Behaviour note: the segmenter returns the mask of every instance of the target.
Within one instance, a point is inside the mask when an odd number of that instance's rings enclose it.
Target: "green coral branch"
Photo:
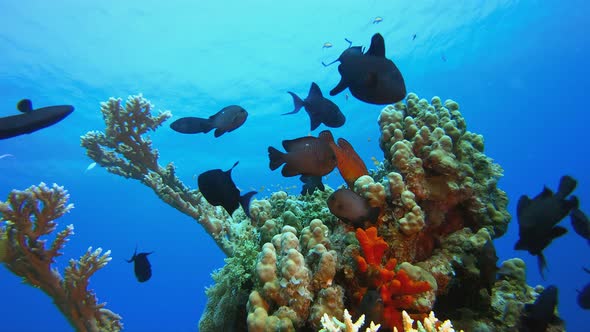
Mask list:
[[[103,254],[100,248],[94,251],[90,250],[77,261],[73,259],[65,270],[65,278],[61,276],[58,270],[51,267],[57,257],[63,255],[60,251],[73,233],[73,225],[57,233],[49,248],[46,248],[46,240],[40,237],[53,235],[57,226],[55,221],[73,208],[73,204],[67,204],[69,196],[63,188],[54,184],[51,188],[42,183],[38,186],[33,186],[23,191],[14,190],[10,193],[6,202],[0,202],[0,211],[3,225],[0,229],[0,260],[9,270],[29,284],[40,289],[53,298],[55,304],[77,331],[122,331],[121,317],[105,308],[105,303],[98,304],[94,292],[88,289],[89,278],[99,269],[103,267],[111,260],[109,251]]]
[[[129,97],[124,107],[121,104],[121,99],[110,98],[107,102],[100,105],[106,127],[104,132],[92,131],[81,137],[81,144],[90,158],[113,174],[137,180],[149,187],[166,203],[197,221],[213,238],[221,250],[228,256],[232,256],[236,245],[231,230],[231,222],[223,217],[217,218],[213,217],[218,214],[203,198],[199,192],[186,186],[176,175],[173,163],[169,163],[164,167],[160,166],[158,162],[159,155],[158,150],[153,148],[151,139],[147,134],[161,126],[171,115],[170,111],[160,112],[156,115],[152,115],[153,106],[141,95]]]

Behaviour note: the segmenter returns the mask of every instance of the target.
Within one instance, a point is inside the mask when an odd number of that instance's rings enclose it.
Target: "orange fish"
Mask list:
[[[346,182],[348,186],[352,188],[354,186],[354,182],[360,177],[368,174],[367,167],[350,143],[343,138],[339,138],[336,144],[332,135],[329,131],[325,131],[319,134],[321,138],[328,142],[333,151],[336,156],[337,162],[337,167],[341,175]]]

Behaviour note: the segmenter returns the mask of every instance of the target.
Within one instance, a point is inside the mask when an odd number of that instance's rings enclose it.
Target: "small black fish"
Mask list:
[[[526,332],[540,332],[547,331],[548,326],[551,324],[557,324],[562,321],[554,314],[558,303],[558,290],[556,286],[550,285],[539,295],[533,304],[526,304],[521,317],[520,327],[519,331]]]
[[[417,35],[415,33],[412,38],[412,42],[413,41],[416,39]]]
[[[304,107],[310,118],[311,123],[310,130],[314,130],[322,123],[329,127],[335,128],[340,127],[345,123],[345,117],[342,113],[337,105],[324,97],[318,85],[314,82],[312,82],[307,98],[305,100],[301,100],[295,93],[289,91],[288,93],[292,96],[295,108],[292,112],[285,113],[282,115],[294,114],[298,112],[303,107]]]
[[[380,209],[377,207],[371,207],[366,199],[365,199],[350,189],[339,189],[332,193],[328,199],[327,204],[331,213],[340,219],[356,227],[363,227],[364,223],[368,221],[375,224],[380,213]]]
[[[367,52],[363,54],[363,50],[360,46],[350,47],[342,53],[338,59],[329,64],[322,63],[327,66],[335,62],[340,61],[338,68],[341,78],[340,82],[330,91],[330,95],[334,96],[348,88],[353,96],[362,101],[373,104],[393,104],[405,98],[406,94],[406,87],[401,73],[393,62],[385,57],[385,45],[383,37],[378,33],[372,37],[371,44]]]
[[[231,105],[226,107],[208,118],[190,117],[183,117],[173,122],[170,127],[177,132],[186,134],[207,133],[214,128],[216,128],[213,136],[218,137],[227,132],[230,132],[238,128],[246,121],[248,114],[246,110],[240,106],[236,105]]]
[[[586,310],[590,309],[590,283],[587,283],[581,291],[577,290],[578,294],[577,298],[577,302],[580,307],[581,308]],[[590,273],[590,269],[584,268],[583,270],[588,273]]]
[[[282,144],[287,153],[284,153],[273,147],[268,147],[269,163],[270,170],[274,170],[285,164],[280,173],[286,177],[290,177],[298,175],[321,176],[328,174],[337,166],[337,160],[334,152],[322,134],[328,131],[323,131],[318,137],[308,136],[303,137],[292,140],[283,140]]]
[[[32,102],[28,99],[23,99],[17,103],[17,108],[22,114],[4,117],[0,118],[0,139],[4,139],[31,133],[50,126],[62,120],[74,111],[74,107],[70,105],[61,105],[44,107],[37,109],[33,109]]]
[[[144,282],[150,279],[152,275],[151,266],[147,256],[154,252],[142,253],[137,254],[137,247],[131,259],[127,260],[128,263],[134,262],[134,270],[136,278],[140,282]]]
[[[575,232],[590,243],[590,221],[586,215],[582,211],[578,209],[574,209],[570,215],[571,225]]]
[[[313,176],[301,175],[300,179],[304,184],[302,187],[301,195],[312,195],[315,191],[317,189],[321,191],[325,191],[325,187],[322,181],[322,177],[320,176]]]
[[[249,210],[250,201],[253,195],[257,193],[256,191],[251,191],[241,196],[240,197],[240,192],[231,178],[231,171],[237,166],[239,162],[236,162],[229,170],[225,171],[218,169],[210,170],[203,173],[198,176],[198,186],[201,193],[210,204],[214,206],[222,206],[231,216],[236,209],[241,205],[246,215],[251,218]]]
[[[578,208],[578,198],[573,196],[567,200],[567,196],[571,194],[577,185],[577,181],[573,178],[569,176],[563,176],[560,180],[559,187],[557,193],[553,194],[549,188],[545,187],[541,193],[532,199],[525,195],[521,196],[517,204],[517,213],[519,228],[519,239],[515,245],[515,250],[527,250],[529,253],[538,257],[538,266],[542,277],[544,278],[543,270],[546,266],[545,258],[542,251],[555,239],[563,235],[568,231],[564,228],[556,225],[574,209]]]
[[[441,59],[443,62],[447,62],[447,58],[445,54],[443,53],[441,53]]]

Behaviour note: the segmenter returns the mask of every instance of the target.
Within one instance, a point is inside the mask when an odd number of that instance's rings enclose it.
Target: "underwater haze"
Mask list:
[[[224,254],[200,224],[160,200],[152,191],[136,181],[111,174],[88,158],[79,138],[90,130],[105,130],[99,103],[141,93],[159,110],[170,110],[173,116],[150,137],[160,154],[161,166],[173,161],[179,178],[190,187],[197,188],[197,175],[212,169],[228,170],[239,160],[231,175],[242,193],[255,189],[259,200],[280,189],[298,195],[302,187],[298,177],[287,177],[269,169],[268,146],[280,147],[282,141],[330,129],[335,137],[346,137],[370,169],[374,168],[373,157],[382,162],[377,119],[383,106],[365,103],[353,97],[348,90],[330,98],[328,93],[340,80],[336,64],[325,68],[321,63],[334,61],[351,43],[368,47],[375,32],[385,37],[386,57],[393,60],[405,78],[406,90],[428,100],[435,96],[458,101],[469,130],[484,136],[486,154],[505,169],[498,186],[508,194],[511,220],[507,234],[494,241],[500,262],[516,256],[526,261],[528,285],[556,285],[559,290],[558,311],[568,331],[588,331],[590,314],[577,305],[576,295],[590,280],[583,267],[590,267],[590,245],[574,232],[567,217],[562,223],[569,233],[557,239],[544,251],[548,265],[544,281],[537,268],[537,258],[526,252],[512,249],[519,236],[515,202],[524,194],[534,197],[546,186],[555,189],[561,176],[567,174],[579,181],[575,192],[583,212],[590,213],[590,190],[587,99],[590,86],[588,22],[590,4],[584,1],[478,1],[405,1],[383,0],[343,1],[188,1],[126,1],[22,0],[0,2],[0,117],[17,114],[16,103],[25,97],[32,100],[34,107],[65,104],[73,105],[76,111],[57,124],[26,135],[0,140],[0,195],[3,202],[12,189],[24,189],[42,182],[64,186],[75,208],[58,220],[58,231],[72,223],[76,229],[56,263],[60,270],[91,247],[111,250],[112,262],[91,277],[90,287],[110,309],[123,317],[124,331],[196,331],[207,300],[204,289],[213,284],[210,273],[224,266]],[[73,329],[46,294],[26,284],[5,268],[0,268],[0,292],[3,298],[0,331],[69,331]],[[308,115],[303,111],[293,115],[280,115],[294,110],[289,90],[304,98],[312,81],[317,83],[327,97],[339,106],[347,119],[343,127],[310,130]],[[249,114],[243,126],[216,139],[212,133],[186,135],[171,130],[170,123],[184,116],[207,117],[232,104],[241,105]],[[149,252],[153,275],[148,282],[138,283],[129,262],[136,247],[142,252]],[[323,180],[333,189],[345,183],[335,171]]]

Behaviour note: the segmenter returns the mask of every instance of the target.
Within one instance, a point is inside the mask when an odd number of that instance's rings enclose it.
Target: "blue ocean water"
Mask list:
[[[588,22],[590,5],[582,1],[361,1],[188,1],[125,1],[24,0],[0,2],[0,117],[14,114],[16,101],[30,97],[35,105],[73,104],[77,110],[61,123],[34,133],[0,141],[0,153],[13,155],[0,159],[0,197],[3,201],[11,189],[23,189],[41,182],[65,185],[76,208],[58,221],[61,228],[73,223],[75,232],[58,263],[60,270],[92,246],[111,250],[113,260],[91,278],[91,286],[108,308],[122,315],[126,331],[196,331],[206,302],[205,287],[212,284],[210,273],[224,264],[221,251],[197,223],[159,200],[151,190],[135,181],[115,176],[98,167],[85,172],[91,161],[80,146],[80,136],[91,130],[104,129],[99,103],[112,96],[126,99],[128,95],[141,93],[159,109],[172,111],[174,119],[185,116],[209,116],[228,104],[241,104],[250,114],[244,126],[215,140],[212,134],[183,136],[170,130],[167,123],[151,136],[160,153],[160,164],[174,161],[180,179],[196,188],[195,175],[213,168],[227,169],[240,160],[232,176],[242,190],[261,189],[258,199],[279,188],[298,193],[298,178],[284,178],[268,169],[267,146],[310,133],[308,115],[279,116],[293,108],[289,90],[305,96],[313,80],[327,93],[340,79],[335,66],[324,68],[320,62],[334,60],[347,45],[344,38],[366,46],[376,31],[385,36],[387,56],[402,70],[408,90],[428,99],[434,96],[458,101],[469,130],[485,136],[485,152],[506,171],[499,185],[510,197],[509,212],[514,216],[517,198],[522,194],[535,195],[546,185],[555,189],[561,175],[570,174],[580,182],[575,193],[580,199],[582,210],[590,212],[590,177],[586,171],[589,159],[587,94],[590,86]],[[563,224],[571,233],[555,241],[545,252],[549,267],[545,282],[539,277],[534,256],[512,249],[518,236],[514,217],[507,235],[495,241],[500,260],[519,256],[528,264],[528,283],[559,286],[559,311],[569,331],[587,331],[590,315],[576,306],[576,293],[590,278],[581,268],[590,265],[590,246],[573,232],[567,220]],[[3,312],[0,331],[67,331],[72,330],[45,293],[23,284],[3,267],[0,271],[0,289]],[[333,130],[335,136],[348,139],[369,166],[373,157],[384,158],[378,146],[379,131],[376,120],[382,107],[361,102],[341,94],[333,98],[347,116],[346,126]],[[138,283],[128,262],[136,246],[142,251],[152,251],[153,278],[147,283]],[[326,182],[334,188],[343,182],[333,173]],[[384,20],[376,25],[371,22],[379,15]],[[322,48],[325,42],[333,43],[333,48]]]

